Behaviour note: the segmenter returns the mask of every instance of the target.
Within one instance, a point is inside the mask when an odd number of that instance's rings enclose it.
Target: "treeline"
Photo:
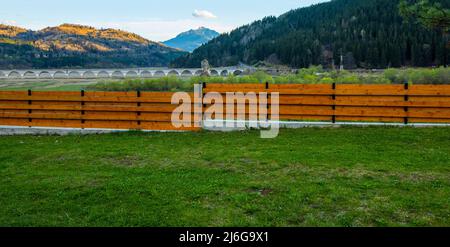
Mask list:
[[[38,68],[42,69],[55,68],[103,68],[134,67],[151,67],[168,66],[169,62],[185,53],[145,39],[137,35],[119,30],[109,29],[102,29],[98,30],[90,27],[70,24],[64,24],[57,27],[51,27],[36,31],[31,31],[16,27],[3,25],[0,24],[0,69],[17,69]]]
[[[326,68],[338,68],[342,62],[346,69],[361,68],[380,68],[410,66],[430,66],[447,65],[449,49],[447,45],[448,37],[444,33],[427,29],[417,24],[404,22],[403,18],[399,15],[398,0],[336,0],[329,2],[291,11],[277,18],[269,17],[237,29],[228,34],[222,35],[196,50],[191,54],[183,56],[171,63],[173,67],[197,67],[203,59],[207,58],[212,66],[226,66],[235,65],[241,62],[248,64],[282,64],[294,67],[308,67],[312,65],[322,65]],[[442,4],[446,8],[450,7],[450,1],[442,0]]]
[[[41,69],[58,68],[113,68],[136,67],[160,67],[167,66],[169,62],[183,53],[171,53],[155,52],[154,48],[150,47],[146,48],[141,48],[127,52],[123,51],[101,52],[70,52],[58,50],[42,51],[30,45],[23,44],[19,45],[12,44],[0,43],[0,69],[20,69],[37,68]]]

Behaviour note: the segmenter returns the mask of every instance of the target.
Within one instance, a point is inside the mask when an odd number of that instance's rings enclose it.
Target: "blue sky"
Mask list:
[[[184,31],[202,26],[208,27],[221,32],[227,32],[235,28],[266,16],[273,15],[277,16],[292,9],[307,6],[321,2],[326,0],[274,0],[270,1],[254,0],[126,0],[70,0],[15,0],[1,2],[0,15],[0,23],[20,26],[34,30],[66,23],[84,24],[100,28],[117,28],[139,34],[151,40],[162,41],[171,38]]]

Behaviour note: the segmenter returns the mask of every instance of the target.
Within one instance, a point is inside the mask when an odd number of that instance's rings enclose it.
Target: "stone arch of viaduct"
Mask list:
[[[0,70],[0,78],[17,79],[65,79],[84,79],[107,78],[154,78],[168,76],[188,77],[201,75],[202,71],[201,69],[170,69],[167,68],[163,69],[91,69],[87,70],[79,69],[64,70],[60,69],[40,70]],[[239,75],[243,73],[243,69],[232,67],[216,68],[211,69],[211,76],[218,76]]]

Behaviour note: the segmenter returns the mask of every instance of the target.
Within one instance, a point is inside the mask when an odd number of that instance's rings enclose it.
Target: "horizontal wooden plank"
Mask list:
[[[410,118],[407,120],[411,123],[441,123],[450,124],[450,119],[445,119],[427,118]]]
[[[274,90],[284,90],[288,89],[301,90],[330,90],[332,89],[332,85],[330,84],[269,84],[269,89]]]
[[[407,114],[402,107],[355,107],[337,106],[334,115],[339,116],[355,116],[378,117],[405,117],[408,115]]]
[[[308,115],[279,115],[278,119],[284,121],[330,121],[332,120],[332,116],[326,116]]]
[[[70,105],[41,105],[33,104],[31,105],[0,105],[0,109],[20,109],[43,110],[59,110],[96,111],[121,112],[126,112],[130,111],[139,112],[148,112],[171,113],[173,112],[179,107],[175,105],[163,104],[158,104],[142,106],[118,106],[100,105],[90,106],[86,105],[82,106],[80,105],[76,106]],[[192,112],[194,112],[194,108],[192,106]]]
[[[249,93],[253,93],[257,94],[267,92],[267,90],[265,89],[253,88],[232,89],[222,88],[219,88],[215,89],[205,89],[204,88],[203,93],[219,93],[223,94],[230,93],[245,93],[245,94]]]
[[[351,96],[345,95],[347,96],[336,96],[335,104],[338,106],[404,106],[408,104],[405,100],[404,96],[371,96],[367,95],[361,96]]]
[[[409,96],[409,101],[425,101],[429,102],[431,101],[446,102],[450,102],[450,96]]]
[[[357,91],[374,90],[382,90],[389,91],[402,90],[406,87],[403,85],[399,85],[401,84],[396,85],[386,84],[336,84],[336,90],[353,90]]]
[[[279,100],[279,104],[282,105],[334,105],[334,101],[331,96],[321,96],[301,95],[280,95]],[[269,103],[273,102],[269,99]]]
[[[336,86],[335,95],[372,95],[380,96],[401,95],[406,95],[407,91],[403,85],[347,85],[339,84]]]
[[[206,115],[205,113],[204,118],[207,119],[227,119],[231,120],[236,119],[250,119],[254,120],[261,119],[265,119],[267,118],[267,114],[264,114],[260,116],[258,113],[247,113],[243,114],[239,113],[231,114],[226,114],[214,113],[216,114]]]
[[[28,92],[26,91],[0,91],[0,96],[4,96],[8,95],[13,96],[24,96],[28,95]]]
[[[413,85],[409,85],[410,89],[425,90],[440,90],[445,91],[450,90],[450,85],[421,85],[415,84]]]
[[[313,89],[315,88],[311,89],[271,89],[267,90],[267,92],[272,93],[278,93],[281,95],[333,95],[335,91],[330,88],[318,89]]]
[[[340,100],[339,95],[335,102],[335,105],[340,106],[365,106],[369,107],[371,106],[402,107],[437,107],[446,108],[450,107],[450,102],[428,101],[405,101],[403,98],[402,100],[390,101],[377,100],[376,97],[364,99],[357,99],[353,100],[341,99]]]
[[[119,129],[132,130],[136,130],[141,129],[137,121],[111,121],[91,120],[86,120],[82,125],[83,128],[91,128],[112,129]]]
[[[136,91],[124,92],[101,92],[97,91],[93,92],[88,91],[90,92],[84,92],[84,95],[88,97],[137,97],[138,93]],[[80,95],[80,91],[76,94]]]
[[[120,106],[135,106],[139,105],[135,102],[84,102],[83,104],[86,106]],[[39,102],[34,102],[34,104],[42,104]],[[76,105],[81,105],[81,103],[79,102],[77,102]],[[140,103],[143,104],[147,104],[145,103]],[[153,103],[152,103],[150,104],[155,104]]]
[[[141,129],[146,130],[164,130],[183,131],[199,131],[200,129],[201,128],[192,126],[186,127],[175,127],[172,123],[168,122],[142,122],[140,126],[141,126]]]
[[[29,126],[40,127],[53,127],[72,128],[82,128],[81,121],[77,120],[63,120],[43,119],[32,119],[32,120],[29,124]]]
[[[327,116],[331,116],[335,113],[334,112],[330,106],[301,106],[285,105],[281,105],[279,109],[279,114],[282,115],[300,115]]]
[[[333,100],[331,96],[316,96],[294,95],[281,95],[279,99],[279,105],[305,105],[330,106],[334,105],[341,106],[379,106],[402,107],[440,107],[445,108],[450,107],[450,101],[428,101],[421,98],[423,100],[405,101],[404,96],[336,96],[336,100]],[[232,104],[232,102],[228,103],[226,98],[221,100],[212,102],[218,104]],[[273,101],[269,99],[268,102],[269,104]],[[248,99],[245,104],[249,104]],[[233,102],[237,105],[236,101]]]
[[[438,96],[450,96],[450,85],[413,85],[409,87],[408,94],[411,95],[419,95]]]
[[[22,119],[4,118],[0,118],[0,126],[30,126],[30,124],[28,120],[26,119]]]
[[[122,121],[126,120],[131,121],[144,121],[167,122],[172,122],[172,114],[146,113],[142,115],[132,114],[127,115],[109,114],[92,114],[70,113],[58,113],[54,114],[36,113],[0,113],[0,118],[34,119],[48,119],[71,120],[112,120],[110,121],[118,120]],[[192,114],[190,119],[194,119],[194,115]]]
[[[42,97],[66,97],[81,96],[81,92],[79,91],[68,91],[70,92],[62,91],[32,91],[31,94],[31,96]],[[28,96],[28,94],[26,91],[26,95]]]
[[[9,113],[19,113],[17,114],[26,113],[30,112],[27,110],[21,110],[13,109],[11,110],[0,110],[0,114]]]
[[[23,118],[27,119],[31,118],[40,119],[68,119],[66,120],[81,119],[81,113],[75,114],[61,113],[57,114],[33,113],[0,113],[0,118]]]
[[[4,100],[0,100],[0,104],[14,104],[12,105],[17,104],[28,104],[28,101],[24,100],[20,101],[16,101]]]
[[[337,122],[372,122],[391,123],[402,123],[404,122],[404,118],[394,117],[371,117],[355,116],[357,117],[351,116],[337,116],[336,119]]]
[[[265,83],[244,83],[240,84],[220,83],[207,83],[205,88],[203,89],[211,90],[220,89],[235,90],[237,91],[245,89],[265,89],[266,85]]]
[[[142,103],[146,102],[151,103],[170,103],[173,97],[130,97],[110,96],[106,97],[106,96],[102,97],[86,96],[83,97],[79,96],[42,96],[36,95],[30,96],[0,95],[0,100],[3,101],[9,100],[20,101],[18,100],[25,101],[51,101],[74,102],[128,102],[137,103],[141,102]]]
[[[428,118],[437,119],[450,119],[450,108],[409,108],[408,111],[407,116],[410,117]]]
[[[262,109],[266,111],[267,107],[259,107],[258,105],[252,104],[224,104],[222,105],[207,105],[203,108],[203,112],[209,111],[213,111],[214,110],[223,112],[230,111],[236,112],[240,111],[245,110],[245,112],[253,111],[258,112]]]
[[[38,119],[33,119],[31,123],[26,119],[4,119],[0,118],[0,126],[21,126],[44,127],[50,127],[73,128],[90,128],[113,129],[127,129],[134,130],[132,129],[155,130],[167,130],[190,131],[196,131],[200,129],[194,126],[177,128],[173,126],[171,122],[142,122],[139,125],[137,121],[109,121],[87,120],[82,124],[80,120],[60,120]]]

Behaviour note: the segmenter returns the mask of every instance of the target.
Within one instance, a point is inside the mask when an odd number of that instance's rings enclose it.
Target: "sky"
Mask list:
[[[236,28],[267,16],[278,16],[290,10],[327,1],[325,0],[200,0],[77,0],[15,0],[1,2],[0,15],[0,23],[19,26],[29,29],[36,30],[51,26],[55,26],[65,23],[88,25],[98,28],[115,28],[135,33],[154,41],[164,41],[174,37],[181,32],[200,27],[208,27],[221,33],[230,31]]]

